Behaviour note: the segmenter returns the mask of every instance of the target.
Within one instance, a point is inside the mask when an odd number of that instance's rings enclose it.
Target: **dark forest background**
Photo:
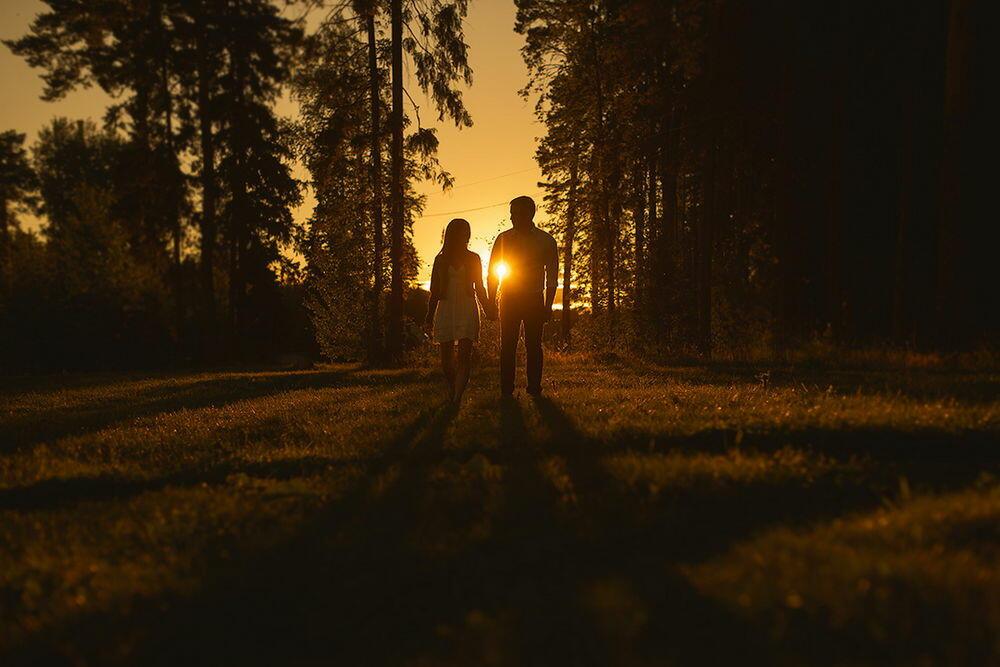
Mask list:
[[[561,247],[564,277],[559,343],[569,348],[626,348],[649,355],[741,358],[785,353],[812,345],[949,352],[991,347],[998,331],[988,159],[994,112],[986,91],[993,14],[984,0],[944,0],[806,3],[789,0],[516,0],[529,75],[526,90],[547,130],[538,150],[550,220]],[[371,0],[275,3],[264,0],[49,0],[26,36],[5,43],[44,77],[46,99],[57,100],[76,87],[97,85],[116,99],[101,123],[55,117],[29,147],[16,129],[0,134],[0,368],[7,371],[240,363],[323,356],[399,364],[419,341],[410,322],[422,314],[410,231],[424,204],[412,186],[423,179],[448,187],[452,178],[436,160],[437,136],[421,124],[401,80],[404,59],[443,121],[471,125],[459,88],[473,82],[463,30],[466,0]],[[318,200],[307,226],[294,226],[291,213],[308,184]],[[298,119],[278,119],[274,102],[287,91],[302,105]],[[27,231],[21,220],[31,212],[46,220],[41,232]],[[309,184],[291,176],[296,159],[308,168]]]

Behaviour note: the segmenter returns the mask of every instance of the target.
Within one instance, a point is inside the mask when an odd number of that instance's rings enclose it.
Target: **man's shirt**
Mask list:
[[[508,265],[509,271],[502,280],[500,289],[503,294],[544,292],[546,284],[546,274],[553,285],[556,283],[558,274],[558,257],[556,240],[549,234],[533,225],[525,229],[510,229],[501,233],[495,241],[490,258],[490,277],[495,276],[495,268],[500,261]]]

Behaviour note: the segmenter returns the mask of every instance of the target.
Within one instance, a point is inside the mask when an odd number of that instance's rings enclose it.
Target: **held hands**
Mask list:
[[[488,321],[496,321],[498,318],[498,309],[496,299],[491,300],[487,300],[483,305],[485,316]]]

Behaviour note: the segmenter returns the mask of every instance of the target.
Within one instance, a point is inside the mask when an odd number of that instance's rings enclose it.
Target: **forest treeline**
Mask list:
[[[436,133],[412,120],[416,109],[403,85],[404,58],[409,60],[416,83],[435,103],[440,118],[471,124],[456,83],[472,83],[462,31],[466,0],[263,1],[259,0],[47,0],[25,35],[4,44],[41,73],[45,100],[56,101],[75,89],[97,85],[113,99],[100,126],[90,121],[55,118],[27,151],[24,135],[12,130],[2,134],[2,235],[0,239],[0,365],[8,369],[102,367],[271,360],[280,353],[313,354],[317,341],[328,356],[357,356],[363,341],[372,361],[400,362],[407,340],[406,288],[417,272],[417,259],[410,240],[412,220],[423,204],[412,188],[414,179],[434,179],[448,186],[451,177],[436,164]],[[295,226],[292,216],[306,185],[292,176],[296,159],[306,166],[317,203],[307,226]],[[302,103],[300,118],[279,119],[274,107],[284,93]],[[40,233],[23,228],[25,214],[41,215],[45,223]]]
[[[989,3],[969,0],[799,2],[791,0],[518,0],[517,30],[525,36],[524,56],[532,78],[524,94],[539,94],[537,113],[548,130],[536,155],[546,177],[546,202],[561,241],[566,283],[574,284],[574,299],[590,302],[599,339],[670,352],[742,354],[785,350],[820,340],[835,346],[886,346],[946,349],[974,347],[995,341],[998,319],[992,293],[992,227],[985,142],[994,119],[987,110]],[[563,338],[570,339],[572,318],[563,321]]]
[[[992,294],[986,152],[987,3],[976,0],[802,3],[789,0],[515,0],[529,78],[525,90],[546,130],[538,151],[550,227],[561,245],[564,310],[559,329],[566,345],[617,345],[657,354],[739,355],[787,350],[820,339],[837,346],[884,345],[951,350],[990,344],[998,329]],[[452,178],[437,160],[438,136],[423,124],[410,92],[423,91],[438,122],[472,125],[460,89],[473,82],[463,30],[468,0],[47,0],[25,35],[4,44],[41,74],[46,100],[57,101],[79,87],[98,86],[113,100],[101,122],[55,117],[28,147],[16,129],[0,134],[0,366],[6,369],[103,367],[270,360],[282,352],[398,364],[420,336],[409,323],[420,316],[412,226],[424,206],[414,184],[426,179],[448,188]],[[316,202],[306,225],[292,221],[307,185]],[[300,105],[297,118],[281,119],[274,109],[286,94]],[[24,227],[29,213],[45,220],[40,232]],[[293,176],[296,161],[307,170],[305,183]]]

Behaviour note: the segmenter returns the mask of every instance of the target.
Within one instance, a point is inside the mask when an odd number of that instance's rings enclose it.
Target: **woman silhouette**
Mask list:
[[[482,265],[479,255],[467,249],[472,230],[465,219],[457,218],[450,221],[445,229],[443,247],[435,258],[433,265],[425,329],[440,346],[442,368],[448,384],[449,397],[456,405],[460,403],[470,375],[472,345],[478,340],[480,303],[486,306],[486,291],[483,284]],[[457,359],[455,352],[457,342]]]

